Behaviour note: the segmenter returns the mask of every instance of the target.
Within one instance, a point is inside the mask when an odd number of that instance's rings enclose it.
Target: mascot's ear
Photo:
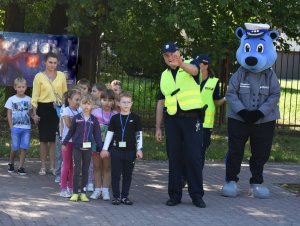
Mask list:
[[[243,28],[239,27],[238,27],[235,32],[235,34],[240,40],[245,33],[245,30]]]
[[[272,40],[275,40],[279,38],[279,32],[275,30],[273,30],[269,32],[269,36],[270,36]]]

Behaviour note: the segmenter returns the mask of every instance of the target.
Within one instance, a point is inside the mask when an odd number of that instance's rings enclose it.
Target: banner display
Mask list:
[[[67,78],[67,84],[70,85],[75,84],[76,80],[79,42],[77,36],[61,35],[39,34],[7,32],[0,32],[0,86],[13,86],[13,82],[15,78],[21,76],[25,78],[29,87],[32,87],[32,83],[35,75],[39,72],[45,70],[44,59],[44,55],[49,52],[53,52],[58,54],[59,60],[57,70],[64,72]]]

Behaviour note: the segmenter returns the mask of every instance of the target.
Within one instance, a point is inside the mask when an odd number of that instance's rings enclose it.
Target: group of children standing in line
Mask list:
[[[97,199],[110,200],[109,186],[112,186],[113,197],[112,204],[117,205],[123,203],[127,205],[133,205],[132,201],[128,198],[134,164],[136,158],[143,158],[142,130],[139,116],[131,112],[132,103],[132,95],[128,92],[122,92],[120,81],[115,80],[106,87],[105,84],[97,83],[90,87],[90,81],[83,79],[78,81],[77,85],[66,92],[63,97],[63,105],[59,117],[59,123],[56,144],[56,175],[55,182],[60,183],[61,190],[60,197],[70,198],[71,202],[80,200],[86,202],[90,199]],[[17,78],[14,83],[16,94],[8,99],[5,105],[7,109],[7,118],[11,129],[12,145],[8,167],[8,172],[14,172],[14,162],[17,150],[20,150],[20,161],[18,172],[21,175],[26,175],[24,165],[26,152],[29,148],[30,144],[30,118],[32,115],[30,99],[25,93],[27,87],[25,78]],[[93,192],[89,199],[86,194],[87,190]],[[122,192],[120,192],[120,183],[122,175]],[[79,183],[81,173],[81,186],[79,189]]]

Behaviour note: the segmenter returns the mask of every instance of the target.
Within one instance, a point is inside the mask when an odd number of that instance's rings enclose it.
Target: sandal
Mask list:
[[[113,198],[112,200],[112,204],[115,205],[120,205],[121,203],[121,202],[120,198]]]
[[[46,169],[45,168],[41,168],[39,172],[39,175],[43,175],[42,176],[46,175]]]
[[[133,202],[131,201],[127,198],[122,198],[121,201],[123,204],[128,205],[133,205]]]
[[[50,171],[51,174],[55,176],[56,174],[56,170],[53,168],[51,168]]]

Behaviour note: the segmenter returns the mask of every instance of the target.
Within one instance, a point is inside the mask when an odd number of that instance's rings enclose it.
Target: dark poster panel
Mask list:
[[[22,76],[27,80],[28,86],[31,87],[35,75],[39,72],[44,70],[44,55],[50,51],[58,54],[59,58],[59,64],[57,70],[64,72],[67,77],[68,86],[76,83],[78,51],[79,45],[79,40],[76,36],[61,35],[39,34],[8,32],[0,32],[0,86],[13,86],[13,82],[16,77]]]

